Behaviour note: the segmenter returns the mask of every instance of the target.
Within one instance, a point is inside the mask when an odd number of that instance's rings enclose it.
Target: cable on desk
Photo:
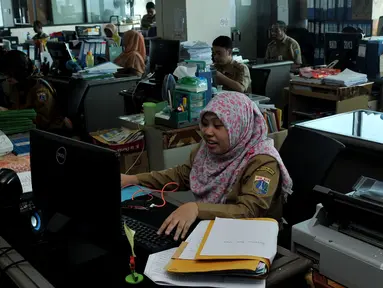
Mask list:
[[[135,192],[132,196],[131,200],[134,200],[136,195],[142,192],[148,192],[148,189],[151,193],[147,194],[149,195],[152,197],[154,197],[151,195],[154,191],[154,193],[161,193],[161,198],[163,201],[164,202],[160,205],[152,204],[151,203],[150,208],[161,208],[165,206],[167,202],[166,201],[164,197],[164,193],[167,192],[174,193],[172,192],[177,192],[179,188],[179,184],[175,182],[170,182],[163,186],[164,187],[160,190],[157,190],[148,188],[142,189],[140,186],[136,185],[128,185],[122,188],[123,189],[129,187],[137,187],[140,189],[139,190]],[[175,189],[168,191],[166,191],[166,188],[171,185],[175,185],[176,187]],[[154,198],[151,198],[149,201],[153,199]]]
[[[130,171],[136,164],[141,157],[145,149],[145,140],[141,151],[138,157],[137,158],[125,173],[126,176]]]

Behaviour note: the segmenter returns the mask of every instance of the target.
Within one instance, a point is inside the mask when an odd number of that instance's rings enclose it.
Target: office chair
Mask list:
[[[252,82],[252,94],[264,96],[266,96],[266,89],[271,70],[269,69],[250,69],[250,74]]]
[[[289,27],[286,33],[287,35],[297,41],[301,48],[302,64],[303,67],[308,66],[310,66],[314,64],[314,59],[315,47],[313,43],[315,43],[314,39],[313,34],[308,31],[307,29],[303,28]]]
[[[285,141],[280,150],[281,157],[293,181],[293,189],[294,193],[288,197],[288,201],[283,208],[283,217],[288,222],[287,229],[282,231],[280,240],[287,243],[279,243],[289,249],[291,236],[291,227],[296,224],[312,218],[315,214],[316,206],[320,201],[314,197],[312,190],[317,185],[322,185],[324,182],[330,169],[339,153],[345,146],[341,143],[331,138],[310,130],[294,127],[289,132],[288,136]]]

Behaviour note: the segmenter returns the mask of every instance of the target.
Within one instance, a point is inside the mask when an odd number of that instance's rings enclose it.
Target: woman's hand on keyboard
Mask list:
[[[191,226],[196,220],[198,216],[199,211],[198,210],[198,206],[195,202],[191,202],[181,206],[170,215],[164,222],[158,231],[159,236],[164,233],[169,236],[173,230],[177,227],[174,238],[175,241],[179,241],[178,240],[181,235],[181,239],[185,239],[187,233]]]
[[[121,186],[122,188],[128,186],[135,185],[139,185],[139,182],[137,177],[133,175],[129,175],[121,174]]]

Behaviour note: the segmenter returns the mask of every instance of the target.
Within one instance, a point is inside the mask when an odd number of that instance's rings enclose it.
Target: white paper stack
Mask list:
[[[206,65],[210,65],[213,63],[212,60],[212,53],[211,46],[204,42],[198,41],[187,41],[181,43],[183,57],[188,60],[205,61]]]
[[[344,71],[337,75],[329,76],[325,78],[324,79],[324,84],[327,85],[336,86],[347,87],[359,85],[369,82],[366,74],[358,73],[348,69],[345,69]]]

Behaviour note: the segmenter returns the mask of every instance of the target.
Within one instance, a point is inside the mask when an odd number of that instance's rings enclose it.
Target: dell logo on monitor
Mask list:
[[[56,155],[56,159],[59,164],[62,165],[65,163],[67,155],[67,152],[65,148],[63,147],[61,147],[57,150]]]

